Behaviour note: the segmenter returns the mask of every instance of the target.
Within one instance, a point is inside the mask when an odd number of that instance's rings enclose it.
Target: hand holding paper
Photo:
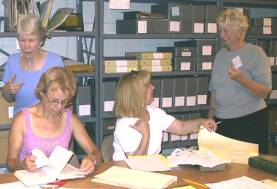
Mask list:
[[[27,170],[19,170],[15,172],[15,176],[22,182],[27,186],[39,185],[40,184],[45,184],[56,181],[56,179],[64,180],[65,179],[83,178],[84,176],[79,174],[78,170],[79,169],[67,163],[74,153],[60,146],[57,146],[51,154],[49,158],[48,158],[41,150],[37,149],[32,150],[32,151],[33,156],[29,156],[37,158],[34,161],[38,169],[37,171],[31,172]]]

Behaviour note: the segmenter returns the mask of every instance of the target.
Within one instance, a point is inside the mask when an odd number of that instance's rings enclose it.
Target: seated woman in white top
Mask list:
[[[151,74],[147,71],[142,70],[129,73],[121,77],[118,83],[114,108],[114,112],[117,118],[114,134],[114,141],[113,145],[115,151],[113,155],[113,161],[122,160],[131,155],[148,155],[160,153],[163,133],[163,131],[178,135],[186,135],[195,132],[202,125],[210,130],[216,130],[216,125],[213,119],[198,119],[182,121],[175,118],[159,108],[154,108],[149,106],[153,100],[154,87],[151,83]]]

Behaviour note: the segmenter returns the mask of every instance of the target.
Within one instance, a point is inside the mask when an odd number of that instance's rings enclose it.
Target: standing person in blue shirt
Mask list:
[[[3,80],[5,84],[2,91],[2,94],[5,99],[10,102],[15,101],[14,115],[19,112],[22,108],[31,106],[39,102],[39,100],[35,95],[35,89],[38,83],[40,76],[50,68],[57,66],[63,67],[64,65],[61,57],[53,53],[45,51],[41,48],[46,38],[46,30],[43,28],[39,17],[35,15],[31,14],[26,14],[19,17],[18,23],[16,29],[16,35],[20,48],[20,52],[10,55],[7,61],[4,73]]]
[[[262,153],[268,153],[267,145],[268,131],[268,118],[265,99],[270,94],[272,86],[271,81],[271,70],[268,58],[262,48],[245,42],[245,37],[248,27],[248,20],[239,9],[226,9],[220,16],[217,22],[220,29],[220,36],[226,46],[218,52],[215,58],[210,84],[209,88],[211,92],[211,96],[209,117],[221,122],[218,127],[217,132],[225,136],[239,140],[259,144],[259,151]]]

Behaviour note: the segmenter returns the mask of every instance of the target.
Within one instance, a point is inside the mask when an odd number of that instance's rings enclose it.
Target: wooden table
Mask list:
[[[275,180],[276,176],[244,164],[230,164],[224,171],[210,172],[203,172],[199,171],[197,167],[193,166],[183,166],[174,170],[165,172],[163,173],[178,176],[178,181],[170,186],[178,186],[186,184],[182,179],[183,178],[190,179],[202,183],[208,183],[217,182],[225,180],[243,176],[247,176],[254,179],[261,180],[266,179],[270,179]],[[108,189],[121,188],[119,187],[92,182],[91,180],[95,174],[99,174],[107,169],[111,166],[115,165],[117,166],[126,167],[126,164],[123,162],[107,162],[109,163],[104,163],[99,166],[96,170],[94,174],[83,179],[68,180],[63,187],[74,188],[99,188]],[[10,182],[17,181],[16,177],[11,173],[6,174],[0,174],[0,183],[5,183]]]

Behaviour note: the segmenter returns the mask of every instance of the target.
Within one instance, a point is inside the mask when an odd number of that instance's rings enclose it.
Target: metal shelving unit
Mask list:
[[[104,9],[106,1],[100,0],[99,5],[100,14],[98,22],[99,30],[99,58],[99,64],[103,65],[104,60],[106,51],[105,41],[111,41],[115,43],[120,42],[120,40],[127,40],[131,41],[144,40],[158,40],[165,39],[175,41],[195,39],[210,39],[218,41],[219,38],[217,34],[178,34],[174,33],[162,34],[114,34],[106,33],[104,26],[107,21],[105,21]],[[115,118],[112,112],[104,112],[104,82],[109,82],[116,81],[124,74],[120,73],[105,74],[102,66],[98,69],[99,79],[99,111],[100,143],[101,143],[105,134],[107,129],[103,127],[105,120],[111,119],[115,119]],[[171,79],[191,77],[209,77],[212,71],[187,71],[185,72],[174,71],[170,72],[152,72],[152,79]],[[195,107],[162,108],[167,112],[171,114],[179,113],[200,112],[204,112],[208,110],[208,105],[203,105]],[[186,1],[194,4],[211,4],[219,6],[219,0],[190,0]],[[163,3],[167,4],[170,0],[155,0],[145,1],[131,0],[131,4],[133,3],[137,3],[152,4],[159,4]],[[184,142],[167,142],[162,146],[165,148],[169,148],[173,147],[184,146]],[[188,141],[187,145],[195,145],[195,141]],[[161,81],[161,85],[163,85],[163,81]],[[160,105],[161,103],[161,97],[160,99]],[[176,89],[174,87],[173,91]],[[218,43],[217,46],[218,49]],[[174,99],[173,102],[174,105]]]

